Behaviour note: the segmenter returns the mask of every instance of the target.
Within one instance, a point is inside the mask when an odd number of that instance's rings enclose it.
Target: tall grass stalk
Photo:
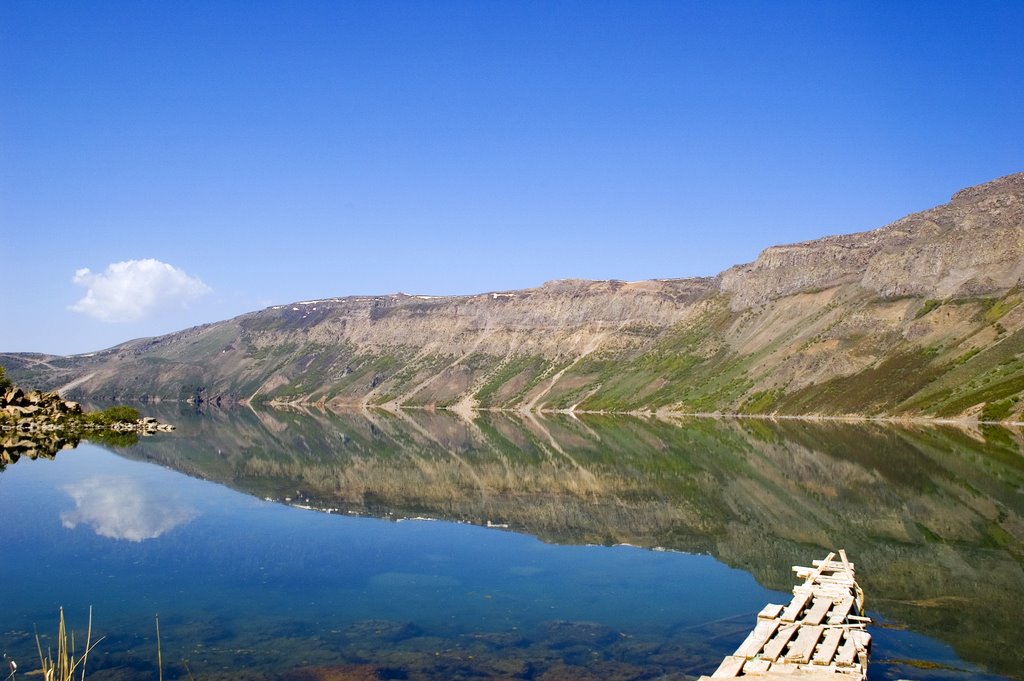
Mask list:
[[[68,632],[62,606],[59,610],[59,622],[57,638],[57,652],[55,658],[49,646],[44,656],[40,637],[37,630],[36,639],[44,681],[74,681],[76,670],[80,669],[81,675],[81,681],[85,680],[86,664],[89,653],[102,639],[92,642],[91,638],[92,622],[92,607],[89,608],[87,635],[84,652],[76,660],[76,652],[74,632]]]
[[[157,647],[158,668],[159,676],[159,681],[163,681],[163,673],[162,656],[161,641],[159,620],[159,616],[157,613],[155,617],[156,625]]]

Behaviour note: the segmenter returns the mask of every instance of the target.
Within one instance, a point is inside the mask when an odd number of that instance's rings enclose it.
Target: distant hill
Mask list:
[[[871,231],[767,248],[753,263],[736,266],[712,278],[656,280],[636,282],[560,280],[532,289],[453,297],[390,295],[323,299],[275,307],[156,338],[136,340],[94,354],[64,357],[30,354],[2,354],[0,360],[17,383],[43,389],[61,388],[66,396],[82,400],[204,400],[398,406],[551,410],[724,412],[792,414],[965,416],[992,420],[1021,419],[1024,382],[1024,174],[1016,174],[958,192],[950,202]]]

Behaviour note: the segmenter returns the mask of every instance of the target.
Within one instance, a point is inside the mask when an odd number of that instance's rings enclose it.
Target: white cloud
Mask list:
[[[86,295],[69,308],[107,322],[124,322],[140,320],[169,306],[182,306],[211,292],[210,288],[200,280],[169,264],[151,258],[111,263],[103,273],[96,273],[87,268],[76,270],[72,282],[86,289]]]
[[[87,525],[99,536],[135,542],[155,538],[180,525],[188,523],[197,516],[196,511],[187,505],[183,504],[165,491],[156,489],[136,479],[123,477],[103,476],[94,476],[64,487],[75,503],[76,509],[61,512],[62,525],[71,530],[81,523]]]

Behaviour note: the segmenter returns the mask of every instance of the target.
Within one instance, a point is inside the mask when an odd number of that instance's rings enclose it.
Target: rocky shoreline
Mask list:
[[[125,419],[115,416],[105,417],[109,412],[88,413],[83,410],[79,403],[62,399],[56,391],[45,392],[36,390],[25,392],[17,387],[12,386],[0,392],[0,466],[16,462],[21,458],[53,458],[57,451],[75,448],[82,439],[92,438],[117,444],[131,444],[138,436],[173,431],[174,425],[161,423],[152,417]]]

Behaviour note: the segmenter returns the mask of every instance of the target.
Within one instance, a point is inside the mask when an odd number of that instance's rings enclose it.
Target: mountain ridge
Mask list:
[[[332,298],[281,305],[154,338],[134,340],[87,356],[0,355],[13,379],[46,389],[63,387],[78,400],[203,400],[312,403],[336,407],[369,406],[544,410],[727,412],[759,414],[961,417],[991,420],[1020,419],[1024,386],[1024,172],[958,191],[948,203],[915,213],[878,229],[765,248],[753,262],[732,267],[712,277],[626,281],[554,280],[535,288],[446,297],[397,294]]]

